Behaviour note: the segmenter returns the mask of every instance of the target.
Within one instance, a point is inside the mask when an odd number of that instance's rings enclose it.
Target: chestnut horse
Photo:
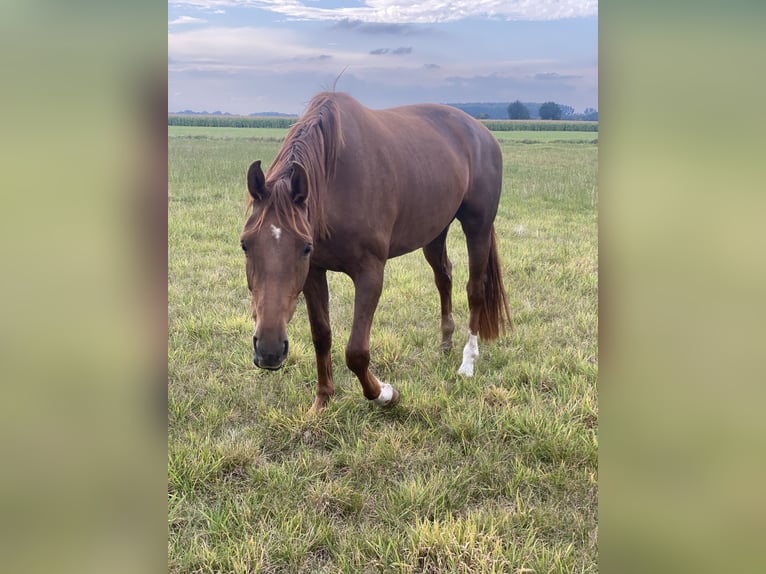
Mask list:
[[[488,340],[496,338],[510,319],[496,245],[494,222],[501,190],[502,158],[498,143],[486,127],[458,109],[442,105],[412,105],[383,110],[369,110],[347,94],[325,92],[313,97],[302,119],[291,128],[266,176],[259,160],[250,165],[247,175],[250,215],[241,234],[241,247],[245,251],[247,282],[252,295],[254,365],[275,371],[283,365],[288,352],[287,327],[302,291],[305,297],[319,376],[312,411],[323,410],[334,391],[331,357],[331,336],[327,270],[343,272],[352,279],[355,289],[353,323],[345,354],[347,367],[358,377],[365,397],[384,407],[398,402],[400,393],[389,384],[380,382],[369,370],[371,323],[381,294],[386,260],[421,248],[433,271],[441,302],[441,349],[451,349],[453,332],[451,263],[445,250],[449,224],[457,217],[466,236],[469,260],[468,300],[470,309],[469,331],[459,374],[472,377],[478,350],[477,336]]]

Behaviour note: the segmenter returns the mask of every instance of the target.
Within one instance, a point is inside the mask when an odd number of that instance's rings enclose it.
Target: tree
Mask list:
[[[514,119],[525,120],[530,119],[530,115],[528,110],[526,106],[518,100],[508,105],[508,115],[510,119]]]
[[[554,102],[546,102],[541,105],[539,112],[541,119],[548,120],[561,120],[562,112],[560,106]]]

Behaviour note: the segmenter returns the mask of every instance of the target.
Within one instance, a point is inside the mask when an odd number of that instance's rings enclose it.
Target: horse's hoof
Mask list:
[[[324,410],[324,408],[318,408],[313,405],[312,406],[307,412],[306,410],[306,414],[305,419],[309,420],[313,419],[319,416]]]
[[[319,397],[316,397],[310,409],[308,410],[307,415],[309,417],[313,417],[318,415],[322,413],[326,409],[327,405],[327,400],[320,400]]]
[[[389,407],[391,407],[399,403],[400,398],[400,394],[398,390],[395,388],[393,390],[393,396],[389,403],[384,406]]]
[[[462,362],[458,370],[458,374],[467,377],[473,377],[474,373],[474,364],[479,355],[478,344],[478,340],[477,336],[469,332],[469,336],[468,341],[465,346],[463,352]]]
[[[381,383],[381,391],[378,397],[372,400],[378,405],[382,407],[391,407],[398,403],[400,398],[400,394],[398,390],[388,383]]]
[[[474,373],[474,366],[471,364],[464,364],[460,366],[457,372],[459,376],[460,375],[466,377],[473,377]]]

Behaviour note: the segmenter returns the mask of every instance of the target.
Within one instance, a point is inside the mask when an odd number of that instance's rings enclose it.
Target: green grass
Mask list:
[[[250,139],[273,140],[281,141],[288,132],[288,128],[248,127],[214,127],[188,126],[174,126],[168,126],[168,131],[169,137],[183,137],[217,139],[235,139],[239,138]]]
[[[565,131],[598,132],[598,121],[592,121],[550,120],[481,120],[492,131]]]
[[[255,370],[251,362],[252,325],[239,237],[244,218],[246,168],[253,159],[271,162],[279,146],[274,137],[229,136],[214,128],[195,128],[197,137],[171,126],[169,133],[169,334],[168,558],[170,572],[466,572],[597,572],[597,536],[597,146],[579,143],[525,144],[500,138],[505,160],[504,189],[496,223],[504,276],[516,329],[495,342],[481,344],[474,379],[457,378],[468,314],[464,286],[467,280],[467,252],[460,227],[454,225],[447,241],[454,266],[455,350],[445,357],[439,350],[439,302],[430,269],[419,252],[391,260],[371,337],[373,372],[402,391],[401,405],[383,411],[364,399],[359,385],[342,360],[351,322],[353,289],[348,277],[329,273],[336,395],[320,418],[308,418],[316,377],[311,337],[303,303],[290,324],[290,356],[284,369],[276,373]]]
[[[299,117],[260,117],[238,116],[168,114],[168,126],[192,126],[222,128],[287,128],[298,121]],[[493,131],[575,131],[598,132],[598,121],[577,121],[561,120],[557,121],[543,120],[480,120]]]
[[[168,133],[171,138],[180,137],[214,139],[252,139],[282,141],[288,130],[283,128],[211,127],[191,126],[168,126]],[[598,132],[565,131],[518,130],[511,131],[492,131],[500,142],[537,143],[585,143],[596,144],[598,140]]]
[[[496,138],[501,142],[534,143],[559,143],[598,144],[598,132],[570,131],[543,131],[539,130],[531,131],[516,130],[514,131],[492,131]]]

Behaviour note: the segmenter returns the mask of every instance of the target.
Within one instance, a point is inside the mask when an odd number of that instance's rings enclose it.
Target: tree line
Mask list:
[[[598,121],[598,112],[592,108],[586,108],[583,113],[576,113],[573,107],[553,102],[538,103],[530,102],[522,102],[518,100],[511,103],[503,102],[450,103],[449,105],[457,108],[480,120],[527,119],[533,120],[540,119],[553,119],[557,117],[561,120],[574,121]]]
[[[592,108],[586,108],[583,114],[574,114],[574,109],[569,106],[561,105],[551,101],[540,104],[537,113],[542,120],[559,120],[563,119],[572,120],[598,121],[598,112]],[[509,119],[518,120],[528,120],[531,116],[527,105],[517,100],[508,105],[507,111]]]

